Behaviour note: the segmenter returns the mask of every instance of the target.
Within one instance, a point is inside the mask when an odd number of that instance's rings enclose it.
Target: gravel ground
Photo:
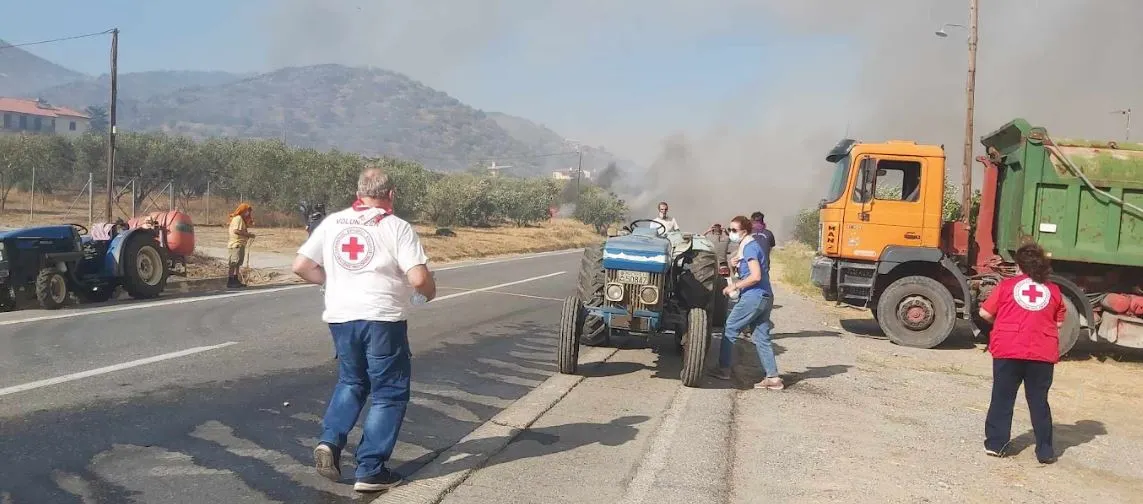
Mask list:
[[[1143,374],[1140,364],[1084,359],[1058,364],[1051,398],[1059,463],[1041,467],[1033,455],[1030,425],[1022,394],[1017,402],[1011,458],[997,459],[983,455],[983,424],[990,397],[991,359],[962,332],[938,349],[924,350],[900,347],[880,338],[873,322],[862,311],[830,307],[780,289],[774,315],[779,365],[789,387],[783,392],[744,390],[737,394],[734,440],[737,447],[732,474],[732,502],[1106,502],[1110,503],[1143,502],[1143,401],[1137,385]],[[735,372],[756,379],[753,368]],[[754,350],[748,347],[736,353],[750,357]]]

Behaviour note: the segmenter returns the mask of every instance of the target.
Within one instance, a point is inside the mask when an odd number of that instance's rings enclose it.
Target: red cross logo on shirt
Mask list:
[[[341,252],[348,254],[350,260],[355,262],[358,258],[358,255],[365,251],[365,246],[359,242],[356,236],[350,237],[348,242],[341,244]]]
[[[365,228],[355,226],[342,229],[335,237],[333,243],[334,259],[338,266],[346,270],[353,271],[364,269],[372,262],[376,252],[374,238]]]
[[[1051,293],[1046,286],[1036,283],[1030,278],[1025,278],[1016,284],[1012,292],[1015,302],[1021,307],[1026,310],[1035,311],[1039,311],[1047,307],[1051,299]]]
[[[1030,285],[1021,293],[1030,303],[1035,304],[1039,298],[1044,295],[1034,286]]]

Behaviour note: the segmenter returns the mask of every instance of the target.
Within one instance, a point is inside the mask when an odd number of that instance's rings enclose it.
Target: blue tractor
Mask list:
[[[609,237],[601,246],[587,248],[582,259],[577,294],[564,299],[557,356],[559,372],[570,375],[576,372],[580,345],[603,346],[607,344],[616,332],[648,336],[671,333],[683,357],[681,380],[684,386],[697,387],[701,381],[710,344],[712,329],[721,327],[725,321],[728,303],[722,291],[725,286],[725,259],[719,259],[714,242],[704,236],[665,230],[662,225],[652,219],[640,219],[624,227],[621,235]]]
[[[66,303],[72,292],[82,302],[103,302],[111,299],[119,286],[135,299],[156,298],[165,288],[170,272],[167,250],[159,242],[157,230],[141,228],[129,229],[123,224],[109,226],[99,238],[93,238],[85,226],[78,224],[64,224],[25,228],[0,232],[0,309],[13,310],[34,301],[43,309],[58,309]]]

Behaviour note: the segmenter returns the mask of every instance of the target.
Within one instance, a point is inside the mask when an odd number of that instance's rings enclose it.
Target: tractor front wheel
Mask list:
[[[557,353],[558,371],[563,374],[575,374],[577,368],[580,339],[582,331],[584,318],[583,314],[584,310],[578,296],[569,296],[564,301],[559,329],[559,339]]]
[[[36,279],[35,290],[37,299],[41,307],[45,309],[52,310],[60,308],[66,302],[68,293],[67,282],[66,277],[56,269],[52,268],[45,268],[39,272]]]
[[[681,373],[682,384],[687,387],[698,387],[701,383],[705,367],[706,359],[710,341],[710,324],[706,310],[702,308],[691,308],[688,313],[686,335],[683,340],[683,355],[684,361]]]
[[[131,238],[125,246],[122,256],[123,277],[122,279],[123,287],[130,296],[137,299],[146,299],[158,297],[165,288],[169,275],[166,255],[156,242],[145,235]]]

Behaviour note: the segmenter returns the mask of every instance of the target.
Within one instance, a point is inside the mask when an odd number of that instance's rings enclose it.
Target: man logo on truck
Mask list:
[[[1051,292],[1044,286],[1037,283],[1031,279],[1027,278],[1017,283],[1014,288],[1013,292],[1013,296],[1018,305],[1026,310],[1033,311],[1039,311],[1047,307],[1051,299]]]

